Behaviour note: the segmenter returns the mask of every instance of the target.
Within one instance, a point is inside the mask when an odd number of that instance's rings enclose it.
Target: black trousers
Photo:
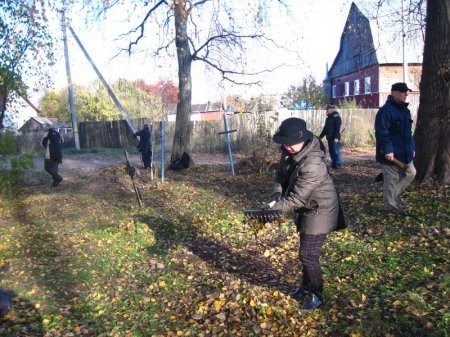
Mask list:
[[[55,161],[51,159],[45,159],[45,161],[44,165],[45,169],[51,176],[54,184],[57,183],[61,182],[63,180],[61,176],[58,173],[58,162]]]
[[[320,255],[322,247],[327,235],[326,234],[314,235],[301,234],[300,236],[299,257],[302,264],[302,275],[303,273],[302,285],[311,292],[316,294],[321,295],[323,291],[323,275],[320,263]]]
[[[150,167],[151,163],[152,154],[152,150],[149,148],[145,148],[147,149],[142,149],[140,150],[141,154],[142,161],[144,166],[144,169],[146,169]]]

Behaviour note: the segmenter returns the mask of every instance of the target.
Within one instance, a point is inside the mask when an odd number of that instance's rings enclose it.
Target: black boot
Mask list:
[[[311,294],[307,301],[305,301],[302,305],[302,309],[307,310],[313,310],[322,305],[325,303],[321,294],[319,293],[311,293]]]
[[[309,293],[309,291],[306,285],[301,285],[301,287],[297,289],[293,290],[287,294],[289,295],[289,296],[297,300],[304,295]]]

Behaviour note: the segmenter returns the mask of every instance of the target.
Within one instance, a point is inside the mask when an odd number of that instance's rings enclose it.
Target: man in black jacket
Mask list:
[[[59,185],[64,179],[58,174],[58,165],[62,163],[62,156],[61,145],[64,141],[60,134],[55,129],[48,125],[44,126],[44,130],[48,131],[47,136],[44,137],[42,141],[42,145],[44,148],[45,155],[44,156],[45,160],[44,161],[45,170],[50,174],[53,180],[52,186],[55,187]]]
[[[416,174],[416,170],[414,166],[413,160],[415,156],[415,145],[412,133],[413,122],[406,101],[408,94],[411,90],[406,83],[400,82],[392,85],[391,90],[391,95],[389,95],[386,102],[379,110],[376,115],[375,122],[376,152],[376,159],[382,166],[382,170],[384,179],[383,184],[383,195],[384,211],[391,212],[397,214],[403,214],[405,210],[401,210],[399,206],[399,196],[413,180]]]
[[[331,162],[332,160],[332,168],[339,168],[343,166],[343,161],[341,153],[341,146],[340,142],[341,138],[341,129],[342,121],[339,113],[335,110],[335,106],[327,103],[326,110],[327,117],[325,123],[325,124],[319,138],[326,136]]]
[[[134,135],[135,138],[139,137],[139,142],[137,146],[137,147],[141,153],[141,156],[144,167],[144,169],[148,169],[150,167],[151,163],[152,152],[151,141],[151,132],[149,128],[148,124],[144,124],[144,126],[142,130],[136,132]]]

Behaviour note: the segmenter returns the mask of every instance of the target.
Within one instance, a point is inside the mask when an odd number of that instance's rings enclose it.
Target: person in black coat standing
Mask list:
[[[327,117],[325,123],[325,124],[319,138],[326,136],[331,162],[332,160],[332,168],[339,168],[343,166],[343,161],[341,153],[341,129],[342,121],[339,113],[335,110],[335,106],[327,103],[326,110]]]
[[[323,244],[328,234],[337,229],[345,228],[345,221],[338,197],[338,192],[325,164],[325,147],[318,137],[314,136],[306,127],[306,121],[293,117],[283,121],[273,137],[275,142],[281,145],[281,156],[272,188],[272,195],[273,209],[278,209],[285,213],[293,211],[296,215],[296,223],[300,236],[299,255],[302,266],[302,280],[300,288],[288,293],[292,297],[302,301],[302,309],[311,310],[324,304],[323,293],[323,276],[320,264],[320,256]]]
[[[150,167],[151,163],[152,154],[151,139],[151,132],[149,127],[148,124],[144,124],[144,126],[142,130],[136,132],[134,135],[135,139],[139,137],[139,142],[137,146],[137,147],[141,153],[142,162],[143,162],[144,169],[148,169]]]
[[[43,148],[44,146],[44,165],[45,169],[51,176],[53,180],[52,186],[55,187],[59,185],[64,179],[59,175],[58,170],[58,165],[62,163],[62,156],[61,145],[64,141],[60,134],[55,129],[48,125],[44,126],[44,130],[48,131],[47,135],[43,138],[42,143]]]
[[[406,102],[408,92],[412,91],[406,83],[400,82],[392,85],[391,90],[391,95],[389,95],[386,102],[379,110],[376,115],[375,122],[376,152],[376,158],[377,162],[381,163],[383,176],[383,202],[385,211],[391,213],[402,215],[406,211],[401,209],[399,202],[399,196],[409,185],[413,180],[416,174],[416,170],[413,161],[415,154],[415,145],[412,131],[413,121],[411,117],[411,113]]]

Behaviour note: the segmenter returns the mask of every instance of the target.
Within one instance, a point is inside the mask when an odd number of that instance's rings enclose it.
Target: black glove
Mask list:
[[[279,202],[281,200],[282,194],[280,192],[276,192],[272,194],[271,197],[271,201]]]

